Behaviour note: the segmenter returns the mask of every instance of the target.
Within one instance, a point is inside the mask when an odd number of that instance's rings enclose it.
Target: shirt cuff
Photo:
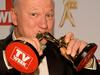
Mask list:
[[[96,59],[94,58],[91,59],[93,60],[91,65],[93,66],[90,67],[85,66],[87,67],[85,67],[86,69],[95,70],[97,69]],[[89,64],[88,62],[87,66]],[[91,63],[91,60],[90,61]]]

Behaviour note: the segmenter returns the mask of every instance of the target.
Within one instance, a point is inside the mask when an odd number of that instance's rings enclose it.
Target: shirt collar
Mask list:
[[[17,39],[14,32],[12,34],[12,39],[15,40]]]

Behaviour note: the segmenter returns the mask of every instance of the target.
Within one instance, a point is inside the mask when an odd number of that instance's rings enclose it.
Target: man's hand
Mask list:
[[[81,53],[79,52],[83,52],[82,51],[85,47],[87,44],[85,41],[81,40],[75,38],[73,33],[69,32],[70,33],[66,34],[64,39],[66,44],[66,49],[65,47],[61,47],[60,50],[62,55],[66,58],[69,58],[65,55],[69,55],[72,56],[73,59],[77,54]],[[91,58],[91,60],[86,64],[85,68],[89,69],[87,68],[93,68],[93,64],[94,66],[93,62],[93,58]]]
[[[64,39],[66,44],[66,48],[62,47],[63,48],[60,48],[61,53],[63,56],[68,55],[70,55],[74,58],[77,53],[80,54],[78,53],[82,52],[83,49],[87,44],[85,41],[81,40],[75,38],[73,33],[69,32],[70,33],[66,34]]]

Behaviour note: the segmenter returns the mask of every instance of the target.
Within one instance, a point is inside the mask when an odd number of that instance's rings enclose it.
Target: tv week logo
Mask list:
[[[17,65],[18,64],[23,67],[27,69],[32,61],[34,59],[32,57],[18,47],[15,47],[10,57],[12,61],[13,59],[14,63],[15,61]]]
[[[0,25],[10,25],[12,21],[11,22],[11,18],[9,10],[11,9],[12,5],[11,0],[0,0]]]

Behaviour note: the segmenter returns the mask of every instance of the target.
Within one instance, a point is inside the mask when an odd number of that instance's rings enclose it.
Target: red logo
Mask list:
[[[11,9],[12,5],[11,0],[0,0],[0,25],[10,25],[12,21],[11,20],[11,16],[9,10]]]
[[[25,52],[20,49],[21,48],[15,47],[12,54],[11,54],[10,58],[15,62],[21,66],[27,69],[28,68],[30,64],[33,59],[32,57]]]

